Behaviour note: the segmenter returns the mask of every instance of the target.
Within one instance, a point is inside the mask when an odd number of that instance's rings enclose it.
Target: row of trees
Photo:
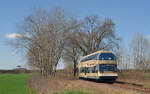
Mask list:
[[[27,59],[28,65],[33,68],[37,68],[37,69],[41,70],[41,74],[44,76],[55,76],[56,70],[56,68],[60,60],[64,60],[65,69],[70,69],[71,71],[74,70],[74,76],[76,76],[77,69],[76,66],[79,59],[83,56],[99,50],[109,50],[113,51],[116,55],[117,57],[118,67],[121,69],[140,69],[145,71],[146,70],[150,68],[150,58],[149,60],[150,53],[149,48],[150,50],[150,44],[147,38],[144,36],[140,34],[134,36],[128,48],[130,49],[127,49],[123,46],[120,43],[121,39],[115,35],[115,26],[114,22],[110,19],[100,20],[98,16],[95,15],[87,16],[83,19],[80,20],[74,17],[68,15],[64,10],[59,8],[55,8],[53,11],[47,12],[46,10],[40,9],[37,10],[30,15],[24,18],[23,22],[19,25],[19,30],[15,39],[11,42],[14,47],[18,49],[18,51],[22,51]]]
[[[150,57],[149,59],[150,55],[150,45],[149,41],[147,37],[141,34],[136,34],[132,39],[127,48],[124,47],[120,47],[122,48],[118,51],[119,53],[118,64],[120,69],[128,69],[126,70],[132,69],[141,70],[145,72],[145,71],[150,69]]]
[[[46,76],[51,75],[55,75],[56,71],[57,64],[58,64],[60,59],[64,60],[66,66],[71,65],[69,64],[74,65],[74,74],[75,76],[77,70],[76,67],[77,62],[81,56],[94,52],[98,50],[111,50],[115,52],[117,52],[118,46],[119,48],[119,43],[120,39],[115,35],[115,26],[114,22],[110,19],[106,19],[103,21],[99,19],[99,17],[94,15],[85,17],[83,20],[78,20],[77,18],[69,16],[65,11],[59,8],[55,8],[53,11],[47,12],[46,10],[42,10],[40,9],[36,11],[32,14],[26,17],[25,17],[24,21],[20,24],[20,29],[17,33],[20,35],[16,37],[16,39],[11,42],[17,49],[19,49],[24,52],[25,56],[27,57],[28,65],[32,67],[37,68],[41,70],[42,75]]]

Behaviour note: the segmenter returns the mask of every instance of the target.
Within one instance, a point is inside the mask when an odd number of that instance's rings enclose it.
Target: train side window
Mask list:
[[[86,58],[88,59],[86,60],[91,60],[91,56],[90,56]]]
[[[97,60],[97,56],[100,54],[95,54],[90,56],[89,56],[82,59],[80,62],[84,62],[90,60]]]
[[[92,73],[92,67],[89,67],[89,73]]]
[[[96,65],[95,68],[95,73],[99,72],[98,71],[98,67],[100,66]]]
[[[85,68],[83,67],[81,67],[80,70],[81,73],[84,73],[85,72]]]
[[[94,66],[92,71],[94,71],[91,73],[95,73],[96,71],[96,66]]]
[[[93,56],[94,55],[90,56],[90,59],[88,60],[93,60]]]
[[[89,68],[86,68],[86,73],[89,73]]]
[[[80,71],[82,74],[82,68],[81,66]]]
[[[97,56],[100,54],[94,54],[92,57],[93,60],[97,60]]]
[[[85,58],[81,60],[81,62],[85,62],[86,60],[86,58]]]

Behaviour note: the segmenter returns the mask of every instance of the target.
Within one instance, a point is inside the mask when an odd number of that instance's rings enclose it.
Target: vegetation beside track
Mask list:
[[[26,83],[27,79],[32,75],[26,74],[0,74],[0,94],[36,94],[36,92],[34,91],[26,85]]]

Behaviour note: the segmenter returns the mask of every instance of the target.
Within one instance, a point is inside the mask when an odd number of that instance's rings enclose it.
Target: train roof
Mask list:
[[[82,57],[80,60],[91,55],[99,53],[112,53],[112,51],[108,51],[100,50],[102,51],[97,51],[88,55]]]

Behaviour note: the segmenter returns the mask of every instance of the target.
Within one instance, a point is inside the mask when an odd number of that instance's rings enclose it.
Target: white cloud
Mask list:
[[[12,33],[10,34],[6,34],[6,38],[13,39],[19,37],[21,37],[21,35],[16,33]]]

